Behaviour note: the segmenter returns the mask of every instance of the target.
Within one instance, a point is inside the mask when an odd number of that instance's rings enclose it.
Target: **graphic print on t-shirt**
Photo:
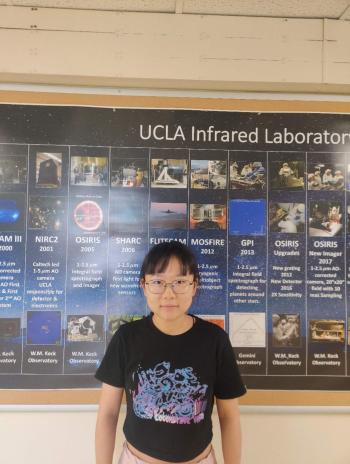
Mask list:
[[[207,401],[205,397],[208,385],[200,383],[197,378],[191,367],[185,367],[171,371],[171,366],[170,362],[164,361],[151,368],[144,371],[141,367],[134,375],[138,376],[138,384],[135,390],[131,392],[133,400],[133,408],[135,413],[139,418],[146,419],[152,419],[158,422],[163,422],[175,424],[184,424],[197,423],[203,420]]]

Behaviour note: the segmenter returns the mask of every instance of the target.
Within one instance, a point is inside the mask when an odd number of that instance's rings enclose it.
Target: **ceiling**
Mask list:
[[[81,9],[157,13],[209,15],[272,17],[295,18],[321,18],[350,20],[350,0],[0,0],[0,5],[50,8]]]

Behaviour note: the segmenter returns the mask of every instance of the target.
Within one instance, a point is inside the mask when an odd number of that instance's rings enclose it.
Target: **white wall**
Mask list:
[[[59,84],[107,85],[141,87],[235,90],[239,89],[347,92],[350,86],[350,22],[337,20],[242,17],[211,15],[196,15],[140,13],[0,6],[0,82],[29,82]]]
[[[246,413],[242,412],[243,443],[243,464],[350,464],[349,415],[343,414],[325,414],[313,413],[291,414],[269,413]],[[1,412],[0,417],[0,435],[1,439],[0,460],[1,464],[94,464],[94,431],[96,412]],[[217,416],[214,413],[214,444],[219,464],[223,464],[220,448]],[[118,428],[117,447],[119,450],[123,440],[120,423]]]

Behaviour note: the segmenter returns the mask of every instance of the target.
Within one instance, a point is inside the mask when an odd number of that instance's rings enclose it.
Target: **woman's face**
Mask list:
[[[145,281],[141,283],[149,309],[154,313],[155,317],[160,319],[166,322],[177,321],[185,316],[190,307],[197,288],[193,274],[183,275],[180,263],[176,257],[170,258],[168,266],[164,272],[155,274],[146,274]],[[158,281],[160,280],[169,284],[177,280],[186,281],[193,284],[188,286],[184,293],[175,293],[170,285],[167,286],[162,293],[156,294],[150,291],[149,283],[154,280]]]

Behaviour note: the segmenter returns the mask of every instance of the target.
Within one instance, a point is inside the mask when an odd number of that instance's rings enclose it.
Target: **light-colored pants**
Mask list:
[[[123,446],[123,449],[121,455],[119,459],[118,464],[147,464],[146,461],[141,460],[132,453],[127,446],[126,441]],[[215,455],[213,448],[212,449],[208,456],[201,460],[196,463],[198,464],[216,464],[216,460]]]

